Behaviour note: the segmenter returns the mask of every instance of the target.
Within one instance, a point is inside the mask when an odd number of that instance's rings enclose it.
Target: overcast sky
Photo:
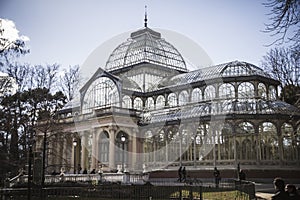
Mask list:
[[[78,64],[82,65],[90,55],[101,45],[113,37],[126,32],[125,39],[133,31],[143,28],[144,8],[147,4],[148,22],[148,27],[158,30],[169,30],[180,34],[190,39],[199,45],[207,54],[215,64],[236,60],[246,61],[259,66],[262,58],[270,47],[266,47],[273,39],[267,34],[262,32],[265,23],[267,23],[269,10],[262,5],[263,0],[155,0],[84,0],[80,1],[74,0],[0,0],[0,18],[9,19],[15,22],[20,34],[30,37],[29,45],[31,52],[24,60],[33,64],[56,63],[66,66]],[[176,47],[175,43],[163,34],[162,36]]]

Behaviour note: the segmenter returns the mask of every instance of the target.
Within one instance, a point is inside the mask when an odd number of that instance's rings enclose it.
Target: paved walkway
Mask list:
[[[256,192],[256,196],[258,200],[271,200],[271,196],[274,194],[270,193]]]

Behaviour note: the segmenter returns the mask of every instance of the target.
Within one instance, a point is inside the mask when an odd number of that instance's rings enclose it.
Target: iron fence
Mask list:
[[[234,199],[247,200],[255,199],[255,187],[253,183],[245,181],[241,182],[232,180],[233,185],[228,183],[222,185],[227,187],[216,187],[212,185],[191,184],[191,182],[182,184],[157,184],[148,182],[142,185],[136,185],[112,183],[93,185],[84,185],[79,186],[75,184],[67,186],[51,187],[40,188],[38,187],[33,187],[31,193],[30,191],[31,197],[27,198],[28,190],[25,188],[4,188],[0,190],[0,194],[1,200],[8,200],[12,199],[17,200],[23,200],[26,198],[32,200],[53,200],[51,199],[60,200],[71,199],[94,200],[122,199],[129,200],[140,200],[144,199],[151,200],[175,199],[204,200],[203,195],[211,194],[213,195],[224,192],[234,192]]]

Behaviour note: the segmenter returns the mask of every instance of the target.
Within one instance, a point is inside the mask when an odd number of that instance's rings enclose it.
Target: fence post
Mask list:
[[[182,188],[183,187],[179,186],[179,199],[181,200],[182,198]]]
[[[200,200],[203,200],[203,193],[202,186],[199,187]]]
[[[192,200],[193,200],[193,187],[191,186],[189,186],[190,190],[189,188],[189,199]]]

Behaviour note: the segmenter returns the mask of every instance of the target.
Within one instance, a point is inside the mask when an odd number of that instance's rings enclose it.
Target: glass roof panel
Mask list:
[[[129,66],[140,63],[145,62],[156,64],[180,71],[187,72],[186,64],[183,58],[176,48],[172,45],[160,37],[160,33],[154,31],[148,28],[143,29],[132,33],[130,38],[126,41],[118,46],[110,55],[105,68],[107,71],[111,71]]]

